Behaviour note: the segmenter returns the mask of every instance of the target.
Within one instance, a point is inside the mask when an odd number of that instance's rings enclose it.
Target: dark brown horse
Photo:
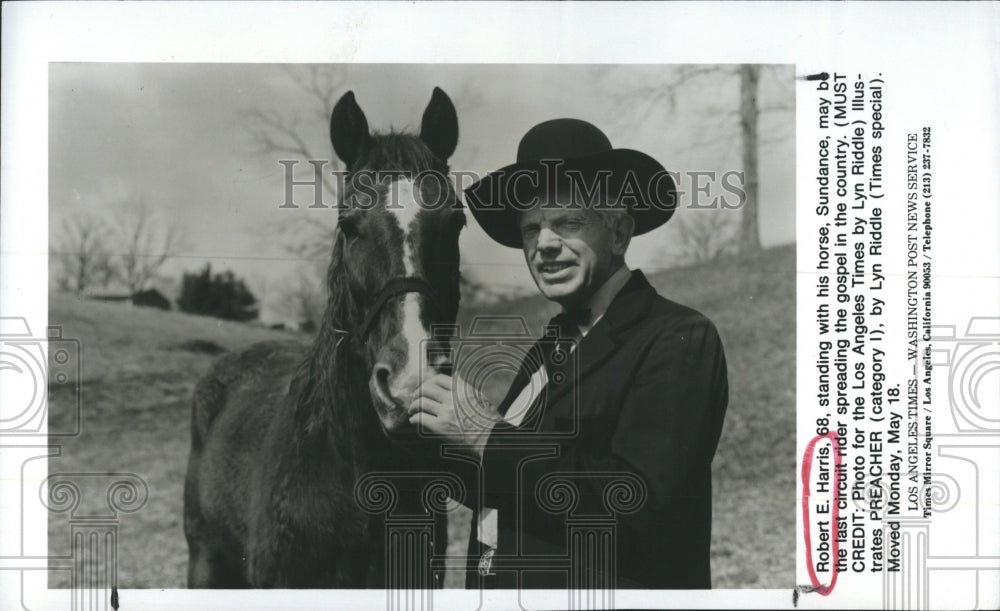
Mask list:
[[[431,325],[454,323],[459,299],[459,234],[466,221],[449,180],[446,162],[457,145],[458,127],[454,107],[446,94],[436,87],[423,117],[420,135],[372,133],[351,91],[339,100],[331,115],[331,143],[349,171],[340,197],[338,226],[328,277],[328,307],[311,349],[273,341],[221,359],[195,389],[191,450],[185,490],[185,530],[189,546],[189,587],[314,587],[384,587],[382,523],[359,507],[354,495],[355,482],[367,472],[431,469],[437,448],[414,435],[405,414],[409,396],[423,375],[431,372],[426,343]]]

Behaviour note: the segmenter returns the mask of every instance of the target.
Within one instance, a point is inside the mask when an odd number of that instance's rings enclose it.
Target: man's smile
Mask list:
[[[551,262],[543,262],[536,265],[536,269],[547,279],[551,277],[559,277],[564,276],[566,271],[576,266],[577,264],[571,261],[555,261]]]

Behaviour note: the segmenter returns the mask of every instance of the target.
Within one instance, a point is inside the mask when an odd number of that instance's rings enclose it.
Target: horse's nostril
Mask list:
[[[373,371],[374,385],[380,400],[386,405],[392,405],[394,402],[389,384],[391,375],[391,370],[387,365],[381,364],[376,364]]]

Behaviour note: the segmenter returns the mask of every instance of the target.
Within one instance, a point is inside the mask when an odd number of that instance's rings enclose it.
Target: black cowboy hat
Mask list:
[[[488,175],[465,190],[468,206],[480,225],[492,239],[508,247],[521,248],[521,240],[518,213],[537,205],[542,195],[551,195],[552,189],[575,189],[575,192],[596,197],[596,202],[616,202],[627,207],[628,212],[635,220],[635,235],[646,233],[667,222],[676,208],[676,191],[674,182],[663,166],[650,156],[635,150],[613,148],[607,136],[595,126],[583,120],[563,118],[540,123],[527,132],[519,144],[516,163],[504,167]]]

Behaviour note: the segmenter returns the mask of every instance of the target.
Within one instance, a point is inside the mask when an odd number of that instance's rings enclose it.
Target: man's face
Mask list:
[[[625,218],[609,228],[596,212],[577,207],[566,207],[565,202],[560,202],[560,207],[543,206],[521,213],[520,220],[523,253],[533,278],[544,296],[568,308],[579,306],[597,290],[616,269],[616,263],[624,254],[631,236],[631,226]]]

